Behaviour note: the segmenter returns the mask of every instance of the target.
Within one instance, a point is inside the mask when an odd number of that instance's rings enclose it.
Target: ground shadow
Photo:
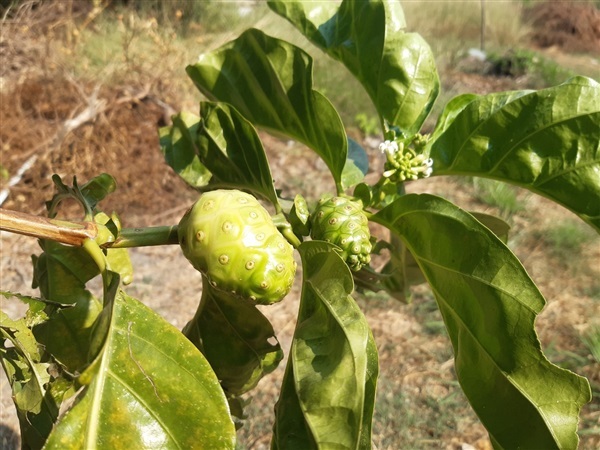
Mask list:
[[[4,450],[18,450],[20,447],[20,438],[18,433],[13,429],[3,424],[0,424],[0,448]]]

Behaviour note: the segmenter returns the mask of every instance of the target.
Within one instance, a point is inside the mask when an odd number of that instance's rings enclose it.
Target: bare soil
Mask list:
[[[13,176],[31,155],[38,155],[37,160],[14,187],[3,207],[43,216],[46,202],[54,193],[50,175],[58,172],[68,184],[75,175],[80,183],[104,171],[114,175],[119,189],[100,205],[107,212],[117,211],[126,227],[175,224],[197,195],[165,164],[158,145],[157,128],[168,123],[170,111],[180,109],[180,104],[167,105],[157,86],[96,86],[95,80],[74,80],[58,69],[39,70],[34,61],[46,51],[32,38],[16,51],[14,41],[0,40],[3,72],[0,95],[0,146],[2,167]],[[381,376],[374,431],[374,442],[377,449],[413,448],[492,449],[487,434],[464,399],[454,376],[451,349],[430,291],[425,286],[417,286],[412,304],[405,305],[380,295],[356,295],[372,327],[380,354]],[[512,227],[510,245],[549,302],[536,324],[540,339],[550,359],[587,377],[594,387],[595,399],[583,410],[581,427],[582,449],[600,448],[600,402],[600,369],[579,337],[591,325],[600,325],[600,244],[597,238],[581,246],[576,258],[554,254],[544,237],[549,227],[576,218],[558,205],[522,191],[519,196],[527,208],[510,219]],[[176,247],[131,249],[136,278],[127,291],[163,315],[170,322],[181,329],[192,316],[200,298],[201,280]],[[261,134],[278,188],[288,197],[300,192],[310,200],[334,189],[326,167],[312,152],[297,144]],[[252,395],[248,421],[240,432],[241,448],[268,449],[273,407],[283,375],[283,363],[275,372],[264,378]],[[30,255],[40,252],[34,239],[0,232],[0,289],[29,293],[32,274]],[[408,191],[438,194],[469,210],[498,214],[498,210],[479,201],[468,183],[442,178],[434,178],[408,185]],[[291,294],[281,303],[263,310],[272,322],[282,345],[287,352],[294,328],[300,290],[300,272]],[[482,93],[518,88],[518,80],[457,72],[448,74],[447,88]],[[18,424],[5,375],[0,375],[0,448],[18,448]],[[375,172],[382,167],[376,139],[363,139]],[[65,124],[94,104],[95,115],[67,133]],[[20,305],[2,299],[2,309],[13,316],[23,312]],[[65,210],[66,215],[77,218],[78,210]],[[0,188],[8,187],[8,179],[3,179]]]

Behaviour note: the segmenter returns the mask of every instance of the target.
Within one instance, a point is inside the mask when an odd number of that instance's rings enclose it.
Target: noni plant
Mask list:
[[[186,213],[181,220],[178,227],[179,242],[184,255],[198,271],[202,272],[212,286],[225,291],[260,304],[270,304],[280,301],[288,294],[292,286],[296,270],[296,263],[293,257],[293,247],[278,231],[268,213],[252,195],[236,190],[215,190],[203,194],[199,199]]]
[[[430,177],[452,175],[488,178],[520,186],[568,208],[596,231],[600,230],[600,86],[592,79],[576,76],[552,88],[459,96],[448,102],[428,135],[422,128],[438,95],[439,82],[432,51],[421,35],[407,31],[400,2],[375,0],[328,2],[269,0],[269,7],[299,30],[312,45],[349,70],[372,100],[380,122],[385,161],[375,184],[365,182],[369,162],[364,149],[347,136],[343,122],[332,103],[313,86],[311,54],[295,45],[252,28],[185,68],[188,75],[207,100],[200,101],[199,115],[184,111],[172,117],[172,124],[159,130],[160,146],[168,165],[199,193],[199,198],[177,225],[137,229],[122,228],[119,216],[102,214],[97,204],[115,189],[114,179],[106,173],[86,183],[69,186],[55,176],[57,194],[48,204],[48,219],[2,210],[2,229],[39,237],[42,253],[33,259],[39,298],[4,292],[29,304],[29,312],[19,320],[1,314],[2,364],[12,386],[24,447],[54,449],[127,448],[236,448],[236,428],[244,426],[246,398],[264,375],[274,370],[288,353],[283,381],[274,411],[271,449],[369,449],[378,375],[377,345],[356,299],[356,289],[379,291],[407,301],[411,285],[426,282],[432,289],[453,348],[456,378],[496,449],[572,449],[578,446],[577,425],[581,407],[592,398],[588,380],[551,363],[542,352],[534,324],[546,301],[504,239],[507,227],[497,218],[468,212],[441,197],[428,194],[406,194],[405,185]],[[181,331],[125,292],[133,270],[127,256],[127,246],[178,244],[204,281],[197,309]],[[289,137],[312,149],[326,164],[336,189],[314,204],[299,193],[285,197],[274,181],[257,128]],[[295,260],[301,261],[301,295],[291,347],[283,349],[276,338],[277,332],[256,305],[284,301],[295,274]],[[77,199],[85,215],[81,222],[57,220],[56,207],[65,198]],[[85,285],[98,275],[102,280],[102,297],[96,298]],[[387,231],[383,237],[369,231],[371,224]],[[373,265],[373,253],[385,259],[380,268]]]
[[[333,197],[331,198],[322,198],[319,202],[312,215],[311,226],[311,238],[317,240],[333,243],[340,248],[342,258],[352,270],[358,271],[365,265],[370,263],[372,247],[370,240],[370,231],[368,227],[368,219],[362,208],[362,204],[343,197]]]

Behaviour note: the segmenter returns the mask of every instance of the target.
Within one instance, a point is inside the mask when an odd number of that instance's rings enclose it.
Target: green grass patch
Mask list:
[[[582,342],[589,351],[596,361],[596,362],[600,363],[600,325],[592,325],[582,332],[580,337]]]
[[[423,288],[427,291],[422,295],[414,295],[411,304],[407,306],[408,311],[417,318],[418,322],[422,325],[424,332],[430,335],[439,335],[448,336],[440,311],[433,295],[428,288]],[[442,361],[446,360],[452,356],[450,342],[448,341],[447,353],[439,356],[439,360]]]
[[[487,59],[489,66],[488,72],[493,75],[514,77],[514,78],[527,76],[526,83],[528,88],[539,89],[559,84],[576,75],[574,71],[563,67],[554,61],[533,50],[525,49],[521,49],[499,52],[489,52]]]
[[[567,219],[562,222],[546,229],[540,234],[540,238],[544,240],[549,245],[551,253],[556,256],[560,256],[566,258],[570,256],[575,257],[578,255],[583,245],[598,241],[598,235],[587,225],[579,221],[571,219]]]
[[[453,380],[436,379],[435,381],[441,396],[421,390],[415,390],[407,386],[403,387],[399,380],[381,376],[378,385],[378,394],[375,408],[373,426],[373,440],[377,448],[387,449],[396,448],[424,449],[443,448],[450,440],[452,435],[457,435],[461,429],[470,428],[477,420],[457,382]],[[423,376],[432,377],[431,373]]]

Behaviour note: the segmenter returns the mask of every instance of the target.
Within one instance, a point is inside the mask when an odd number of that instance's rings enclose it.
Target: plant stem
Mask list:
[[[34,237],[51,240],[66,244],[77,246],[82,246],[85,239],[94,239],[97,235],[98,231],[97,224],[90,222],[72,222],[45,218],[0,208],[0,230],[5,230],[11,232]]]
[[[106,277],[106,271],[110,269],[107,262],[106,257],[101,249],[96,242],[92,239],[86,239],[82,244],[82,246],[92,258],[96,264],[101,273],[104,281]]]
[[[179,244],[177,233],[177,225],[173,226],[163,226],[139,228],[126,228],[122,229],[117,239],[113,243],[105,244],[112,248],[123,248],[149,246],[166,245],[175,245]]]
[[[0,208],[0,229],[11,232],[41,239],[46,239],[66,244],[82,247],[87,239],[95,240],[98,235],[99,225],[93,222],[86,221],[78,222],[44,218],[20,212]],[[135,228],[125,228],[120,231],[119,235],[115,241],[104,243],[101,247],[120,248],[178,244],[177,231],[177,226],[159,226],[155,227]]]
[[[284,227],[279,230],[281,233],[292,246],[297,249],[301,244],[301,242],[292,231],[291,227]]]
[[[103,283],[104,303],[106,304],[107,300],[107,296],[110,289],[111,282],[113,281],[113,272],[110,271],[110,267],[106,255],[95,240],[91,239],[85,239],[82,246],[94,261],[99,269]]]

